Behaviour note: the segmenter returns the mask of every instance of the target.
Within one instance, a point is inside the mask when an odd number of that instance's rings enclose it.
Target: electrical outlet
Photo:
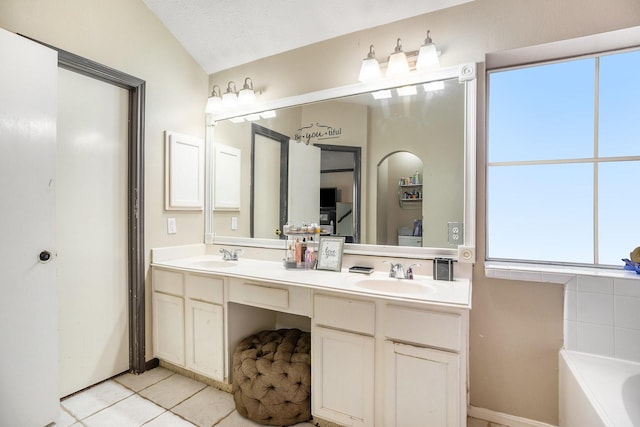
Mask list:
[[[167,233],[170,234],[176,234],[177,232],[176,218],[167,218]]]
[[[464,242],[463,223],[459,222],[448,222],[448,243],[453,246],[462,245]]]
[[[231,230],[237,230],[238,226],[238,217],[234,217],[236,216],[232,217],[231,218]]]

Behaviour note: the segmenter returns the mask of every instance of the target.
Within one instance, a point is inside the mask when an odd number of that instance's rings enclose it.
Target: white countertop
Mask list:
[[[216,274],[239,278],[256,280],[335,291],[394,300],[452,306],[467,309],[471,309],[471,282],[467,279],[457,279],[453,281],[434,280],[429,276],[416,275],[413,280],[390,279],[387,272],[375,272],[369,275],[348,272],[345,268],[340,272],[317,270],[285,269],[282,263],[278,262],[241,258],[237,261],[223,261],[220,255],[199,255],[181,258],[154,260],[152,266],[176,269],[193,272]]]

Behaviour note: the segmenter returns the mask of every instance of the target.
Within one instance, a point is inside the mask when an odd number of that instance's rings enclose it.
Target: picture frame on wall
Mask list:
[[[316,269],[321,270],[340,271],[342,266],[342,259],[345,237],[321,236],[318,247],[317,260],[317,264]]]

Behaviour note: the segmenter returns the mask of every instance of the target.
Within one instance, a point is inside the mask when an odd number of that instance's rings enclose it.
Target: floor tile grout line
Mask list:
[[[204,390],[208,387],[206,384],[202,383],[198,382],[204,386],[204,387],[198,390],[181,401],[176,404],[170,408],[167,409],[173,412],[173,409],[196,395]]]
[[[235,406],[227,415],[221,418],[215,423],[210,427],[214,427],[218,425],[226,419],[230,417],[233,413],[234,412],[236,411]]]
[[[168,371],[172,373],[166,377],[161,379],[138,390],[137,391],[130,387],[124,384],[118,382],[118,384],[122,385],[123,386],[137,394],[141,391],[145,390],[168,379],[177,374],[174,372],[170,371]],[[127,374],[122,374],[125,375]],[[134,375],[136,374],[131,374]]]
[[[86,416],[82,418],[80,418],[72,414],[76,420],[80,422],[109,408],[110,408],[120,402],[125,400],[130,397],[136,394],[135,392],[129,389],[128,390],[132,391],[132,394],[131,394],[120,399]],[[62,407],[62,402],[61,405]]]

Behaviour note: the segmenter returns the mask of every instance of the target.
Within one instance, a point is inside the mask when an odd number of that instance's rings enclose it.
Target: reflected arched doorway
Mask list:
[[[387,155],[377,166],[377,199],[376,208],[377,212],[376,237],[377,244],[387,245],[414,246],[422,246],[423,190],[422,191],[423,162],[419,157],[412,153],[405,151],[398,151]]]

